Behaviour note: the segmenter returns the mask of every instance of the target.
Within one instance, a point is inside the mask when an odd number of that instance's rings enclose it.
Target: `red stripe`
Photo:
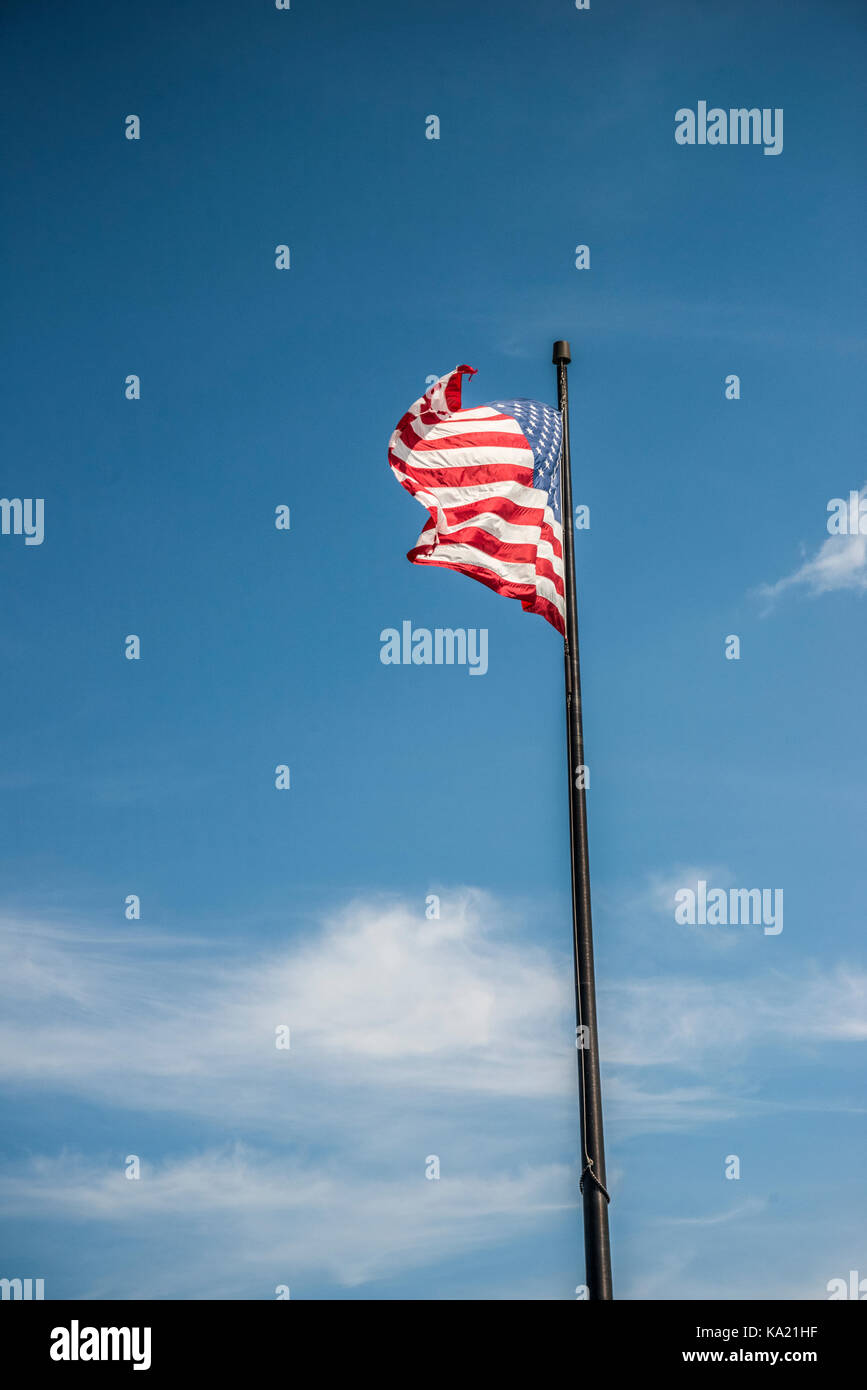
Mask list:
[[[467,365],[460,365],[449,376],[443,389],[446,405],[451,415],[461,411],[462,375],[473,376],[477,370]],[[405,421],[413,418],[420,419],[432,424],[439,421],[442,417],[430,408],[430,394],[426,392],[421,402],[418,414],[414,416],[412,407],[402,418],[398,428],[401,428]]]
[[[524,525],[534,529],[538,528],[539,540],[548,542],[557,558],[562,558],[562,545],[551,526],[543,520],[543,510],[518,507],[502,497],[443,509],[447,524],[451,526],[458,526],[463,522],[470,523],[482,514],[498,516],[514,525]],[[502,545],[519,544],[503,540]],[[533,542],[534,554],[537,543]]]
[[[447,568],[470,575],[499,593],[509,597],[524,599],[534,599],[538,597],[532,584],[505,580],[490,570],[474,564],[442,560],[422,555],[419,548],[415,548],[406,555],[412,562]]]
[[[486,432],[466,432],[459,434],[420,438],[410,430],[404,430],[399,432],[401,441],[412,453],[432,452],[439,450],[447,451],[455,449],[480,448],[510,448],[528,451],[532,454],[531,447],[523,434],[492,431]]]
[[[537,547],[535,543],[502,542],[480,527],[468,527],[446,534],[440,533],[440,543],[445,545],[458,544],[468,544],[485,553],[509,563],[535,564],[537,557]]]
[[[419,549],[408,551],[408,558],[414,563],[429,564],[438,567],[449,568],[458,572],[467,574],[499,594],[504,596],[521,600],[524,611],[540,614],[561,633],[566,633],[563,620],[557,608],[551,601],[536,593],[535,589],[530,584],[519,584],[505,580],[491,571],[469,563],[465,564],[431,558],[418,559]]]
[[[508,498],[495,496],[442,509],[449,524],[458,524],[483,512],[497,516],[511,524],[541,527],[543,523],[544,509],[520,506]]]
[[[395,456],[389,456],[394,458],[393,466],[418,485],[415,490],[433,490],[439,488],[461,488],[499,482],[515,482],[529,488],[533,486],[532,468],[519,464],[480,464],[469,466],[440,469],[418,468],[399,459]]]
[[[562,634],[564,622],[555,604],[538,593],[535,586],[542,577],[550,581],[561,596],[565,587],[550,561],[539,556],[537,539],[523,543],[500,540],[472,522],[487,512],[517,526],[525,526],[538,531],[539,538],[550,544],[556,557],[563,553],[552,527],[544,519],[544,508],[523,507],[503,495],[462,503],[444,510],[448,523],[461,528],[447,536],[438,534],[436,508],[431,508],[418,545],[407,554],[412,563],[434,565],[467,574],[499,594],[521,600],[523,610],[540,614]],[[532,451],[523,434],[472,431],[472,420],[466,420],[466,432],[434,439],[426,438],[427,432],[443,422],[443,417],[432,409],[427,395],[417,410],[405,413],[395,432],[410,454],[461,449],[526,449],[531,460],[526,466],[489,463],[430,469],[403,461],[390,447],[389,462],[410,494],[442,488],[457,489],[489,483],[515,483],[533,489]],[[501,561],[534,565],[534,583],[510,581],[479,564],[436,558],[440,545],[464,544]],[[452,417],[461,410],[462,377],[475,371],[464,364],[451,373],[443,388],[446,406]],[[504,414],[485,419],[510,419]]]
[[[453,507],[443,508],[443,512],[448,525],[458,525],[463,522],[468,522],[483,514],[488,514],[500,517],[511,524],[538,527],[540,540],[549,542],[557,558],[562,558],[562,546],[552,526],[544,520],[544,508],[530,508],[519,506],[508,499],[495,497]]]
[[[557,629],[560,634],[565,636],[565,625],[563,617],[555,605],[546,598],[540,595],[536,595],[534,601],[522,601],[522,607],[526,611],[538,614],[542,616]]]
[[[476,374],[476,369],[464,364],[457,367],[450,377],[444,389],[447,406],[454,413],[461,409],[462,383],[463,374],[471,377]]]
[[[561,595],[565,595],[564,582],[562,576],[558,575],[549,561],[543,558],[537,558],[536,563],[536,572],[539,577],[550,580],[553,584],[557,593]]]
[[[481,432],[468,428],[459,434],[443,435],[431,439],[429,434],[421,436],[413,429],[411,423],[406,424],[402,421],[396,430],[401,442],[411,453],[468,448],[484,448],[488,446],[496,448],[512,448],[526,450],[532,454],[531,446],[522,433],[510,433],[497,431]]]
[[[552,527],[548,524],[543,522],[540,528],[540,539],[549,543],[558,558],[562,558],[562,546],[561,542],[557,537]]]
[[[427,534],[431,534],[431,544],[416,545],[411,555],[434,556],[440,545],[465,544],[506,563],[533,564],[536,576],[550,580],[558,594],[564,595],[564,582],[549,560],[539,556],[535,544],[500,543],[488,533],[478,528],[467,528],[446,536],[434,534],[434,527],[430,532],[426,526],[421,534],[420,540]],[[443,561],[443,565],[452,565],[452,561]],[[460,562],[456,562],[453,567],[462,567]]]

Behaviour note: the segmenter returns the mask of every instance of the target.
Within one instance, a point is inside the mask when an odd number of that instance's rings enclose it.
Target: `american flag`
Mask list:
[[[540,614],[563,634],[565,610],[560,494],[561,416],[558,410],[534,400],[502,400],[467,409],[461,409],[462,377],[475,375],[475,369],[463,364],[438,380],[402,417],[389,443],[389,463],[400,483],[429,510],[429,518],[408,558],[414,563],[444,566],[470,575],[501,594],[521,600],[524,610]]]

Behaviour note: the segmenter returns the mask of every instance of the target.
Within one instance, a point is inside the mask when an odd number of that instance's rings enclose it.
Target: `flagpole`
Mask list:
[[[569,343],[561,340],[553,344],[553,361],[557,370],[558,402],[563,424],[561,471],[562,526],[565,581],[565,679],[572,881],[574,981],[578,1030],[576,1037],[579,1079],[581,1157],[580,1188],[583,1204],[586,1281],[590,1300],[613,1299],[604,1150],[592,932],[585,776],[578,773],[585,768],[579,656],[576,586],[575,577],[567,367],[571,359]]]

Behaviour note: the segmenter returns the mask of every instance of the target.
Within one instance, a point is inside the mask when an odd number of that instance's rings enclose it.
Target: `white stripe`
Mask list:
[[[470,419],[476,421],[488,421],[498,419],[517,425],[513,417],[505,416],[490,405],[484,405],[473,408],[462,408],[451,416],[452,420]]]
[[[453,370],[437,380],[422,397],[418,398],[406,413],[418,417],[425,410],[433,410],[440,411],[440,401],[444,412],[446,399],[446,387],[448,383],[456,374]],[[500,413],[487,404],[481,406],[468,408],[462,407],[456,412],[448,411],[450,415],[465,414],[471,415],[475,418],[487,418]]]
[[[402,461],[420,469],[467,468],[489,466],[499,463],[522,467],[532,471],[532,451],[528,444],[509,446],[497,445],[490,449],[476,445],[419,451],[408,447],[395,438],[391,445],[392,452]]]
[[[447,418],[441,418],[434,422],[423,422],[417,417],[409,421],[409,425],[419,439],[428,439],[433,435],[452,436],[464,433],[493,433],[500,434],[507,433],[523,435],[523,431],[518,423],[513,417],[497,415],[489,410],[486,414],[470,418],[470,412],[461,411]]]
[[[551,542],[540,538],[540,528],[536,525],[516,525],[493,513],[475,513],[464,521],[447,524],[442,512],[438,510],[439,522],[425,533],[430,541],[436,537],[447,538],[465,529],[476,527],[484,531],[502,543],[528,545],[532,546],[540,558],[547,560],[562,578],[564,572],[562,558],[557,555]]]
[[[415,436],[427,444],[454,439],[465,433],[517,434],[522,440],[521,446],[489,449],[473,444],[462,448],[417,450],[404,444],[396,429],[390,442],[391,465],[396,477],[407,486],[420,503],[435,512],[436,522],[428,521],[416,545],[432,551],[428,556],[418,556],[417,563],[444,563],[458,568],[468,566],[487,571],[503,581],[529,589],[552,604],[561,616],[565,617],[565,601],[550,578],[537,573],[536,564],[546,561],[561,580],[565,574],[562,556],[556,556],[552,542],[541,539],[541,525],[514,523],[484,508],[484,503],[499,499],[509,500],[513,505],[542,512],[544,522],[562,547],[562,528],[553,515],[546,492],[510,479],[461,487],[427,487],[398,468],[397,459],[419,470],[469,469],[506,463],[532,471],[532,454],[518,422],[487,405],[450,413],[445,408],[445,385],[456,375],[451,371],[411,407],[406,422]],[[501,543],[529,545],[535,548],[534,564],[497,559],[471,545],[447,542],[449,536],[469,527],[477,527]],[[447,523],[442,509],[473,506],[473,514],[462,521]],[[429,424],[420,420],[422,412],[435,412],[439,418]]]
[[[538,545],[537,550],[539,557],[548,561],[562,576],[563,572],[562,558],[556,554],[550,543],[546,541],[540,541]]]
[[[500,521],[506,529],[501,532],[503,539],[513,538],[519,543],[537,543],[540,553],[557,565],[562,564],[549,541],[540,539],[540,527],[534,524],[511,523],[493,513],[479,511],[463,522],[446,522],[442,509],[476,505],[495,498],[509,501],[514,505],[534,510],[543,510],[547,522],[562,549],[562,526],[555,519],[547,502],[547,495],[540,490],[527,488],[518,483],[500,482],[456,489],[440,487],[429,489],[422,488],[412,479],[407,479],[413,487],[415,498],[427,507],[435,509],[440,519],[438,531],[444,534],[476,523],[493,534],[497,534],[485,519],[490,517],[492,521]],[[394,467],[396,477],[403,479],[407,477]]]
[[[494,498],[502,498],[518,506],[540,510],[544,508],[547,498],[545,493],[512,480],[501,480],[459,488],[440,486],[433,488],[425,488],[416,480],[403,473],[392,464],[395,475],[402,480],[406,479],[417,500],[430,499],[425,505],[446,508],[468,505]]]
[[[536,581],[536,590],[539,595],[547,599],[556,606],[562,615],[565,615],[565,602],[564,597],[558,593],[554,585],[553,581],[545,577],[537,576]]]
[[[535,587],[537,578],[534,565],[524,562],[509,562],[496,559],[468,544],[438,544],[433,555],[417,557],[416,563],[434,562],[446,560],[462,562],[490,570],[508,582],[523,584]],[[431,545],[431,532],[421,534],[416,545]]]
[[[553,581],[545,576],[537,575],[533,566],[527,564],[499,561],[467,544],[436,545],[433,555],[416,557],[415,562],[421,564],[447,561],[451,564],[470,565],[490,571],[505,581],[531,588],[541,597],[545,598],[555,606],[561,615],[565,616],[565,598],[559,594]],[[418,545],[429,545],[431,533],[419,537]]]
[[[440,535],[450,535],[470,527],[476,527],[505,543],[529,545],[539,548],[545,543],[540,541],[540,528],[538,524],[519,524],[511,523],[495,513],[481,512],[459,522],[439,524],[438,530]]]

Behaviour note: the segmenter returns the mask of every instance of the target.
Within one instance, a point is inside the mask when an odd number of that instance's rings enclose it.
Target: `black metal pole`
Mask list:
[[[557,369],[558,401],[563,423],[561,482],[563,553],[565,576],[565,672],[573,914],[574,975],[576,1006],[582,1164],[580,1187],[583,1203],[586,1282],[591,1301],[613,1299],[609,1235],[597,1025],[591,911],[585,775],[579,775],[585,767],[583,733],[574,552],[567,367],[572,358],[568,342],[557,341],[553,348],[553,361]]]

